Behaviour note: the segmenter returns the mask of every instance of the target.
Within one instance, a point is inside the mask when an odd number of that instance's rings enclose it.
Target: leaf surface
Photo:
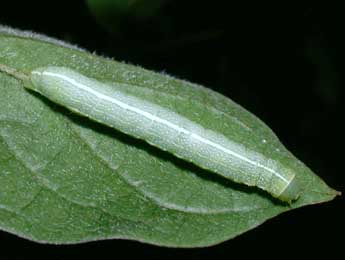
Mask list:
[[[24,89],[23,82],[5,73],[0,71],[0,228],[4,230],[34,241],[63,244],[115,238],[131,239],[164,246],[183,247],[196,247],[212,245],[234,237],[261,224],[268,219],[288,210],[333,199],[337,192],[331,189],[307,167],[287,151],[270,129],[253,115],[225,97],[201,86],[136,67],[94,55],[74,47],[47,38],[20,32],[0,29],[0,64],[27,74],[32,70],[44,66],[63,66],[71,68],[89,77],[105,82],[120,82],[128,85],[128,92],[144,97],[189,117],[203,125],[212,125],[212,129],[251,145],[255,149],[275,159],[283,160],[295,171],[303,190],[300,198],[291,205],[283,204],[257,189],[233,183],[150,146],[143,142],[74,114],[39,95]],[[246,132],[238,132],[236,127],[246,128]]]

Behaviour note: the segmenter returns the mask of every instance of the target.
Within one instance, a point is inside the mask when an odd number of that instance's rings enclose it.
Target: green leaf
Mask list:
[[[235,117],[250,130],[255,130],[257,137],[243,142],[268,141],[263,145],[257,146],[273,156],[286,160],[287,165],[298,173],[297,178],[303,190],[300,198],[291,205],[282,204],[264,192],[219,178],[131,137],[76,115],[38,95],[23,88],[23,82],[6,73],[0,71],[0,229],[4,230],[35,241],[62,244],[114,238],[131,239],[164,246],[183,247],[196,247],[212,245],[234,237],[259,225],[265,221],[283,212],[306,205],[332,200],[338,193],[331,189],[307,167],[286,150],[269,128],[251,114],[227,98],[206,88],[164,75],[97,56],[52,39],[26,33],[0,28],[0,64],[25,74],[38,67],[51,65],[69,67],[89,77],[106,82],[120,82],[142,87],[154,95],[159,93],[165,103],[177,111],[187,109],[206,124],[211,119],[202,117],[205,111],[219,117],[214,122],[220,122],[215,127],[225,134],[232,129],[227,124],[227,118]]]

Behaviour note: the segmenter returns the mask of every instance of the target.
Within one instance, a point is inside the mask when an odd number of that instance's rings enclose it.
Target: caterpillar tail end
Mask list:
[[[300,195],[301,191],[300,187],[295,177],[294,175],[294,177],[279,196],[278,198],[283,201],[287,202],[290,204],[294,201],[298,199]]]
[[[44,82],[42,82],[42,78],[43,70],[42,68],[40,68],[33,70],[30,74],[30,84],[27,84],[26,88],[39,92],[40,89],[43,84],[44,86]]]

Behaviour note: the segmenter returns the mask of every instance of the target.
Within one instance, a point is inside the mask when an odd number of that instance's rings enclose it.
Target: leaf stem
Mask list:
[[[13,68],[7,66],[0,63],[0,72],[3,72],[11,76],[12,76],[17,79],[24,81],[29,81],[29,76],[27,74],[20,72]]]

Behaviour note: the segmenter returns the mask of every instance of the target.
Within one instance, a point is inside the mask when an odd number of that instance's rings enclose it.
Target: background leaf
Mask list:
[[[0,225],[5,230],[36,241],[55,243],[72,243],[109,238],[127,238],[165,246],[184,247],[206,246],[224,241],[255,227],[270,218],[291,208],[278,203],[265,193],[216,178],[209,178],[197,168],[127,136],[79,117],[35,94],[25,90],[21,82],[1,72],[0,77],[0,122],[0,184]],[[201,101],[207,106],[221,109],[226,114],[231,112],[229,100],[210,90],[160,74],[99,57],[77,49],[59,45],[51,41],[9,35],[4,31],[0,37],[0,63],[26,73],[37,67],[49,65],[70,67],[90,77],[109,82],[113,80],[160,90],[173,96],[179,95]],[[292,208],[331,200],[337,194],[299,161],[291,161],[295,168],[300,170],[298,177],[305,190],[301,197]],[[255,125],[264,137],[270,138],[267,128]],[[250,115],[242,112],[240,116],[250,124]],[[287,156],[291,156],[284,148],[280,147]]]
[[[118,33],[124,21],[134,19],[137,24],[145,20],[156,13],[160,7],[167,0],[134,0],[130,1],[126,0],[87,0],[88,6],[91,12],[99,23],[109,31],[114,33]]]

